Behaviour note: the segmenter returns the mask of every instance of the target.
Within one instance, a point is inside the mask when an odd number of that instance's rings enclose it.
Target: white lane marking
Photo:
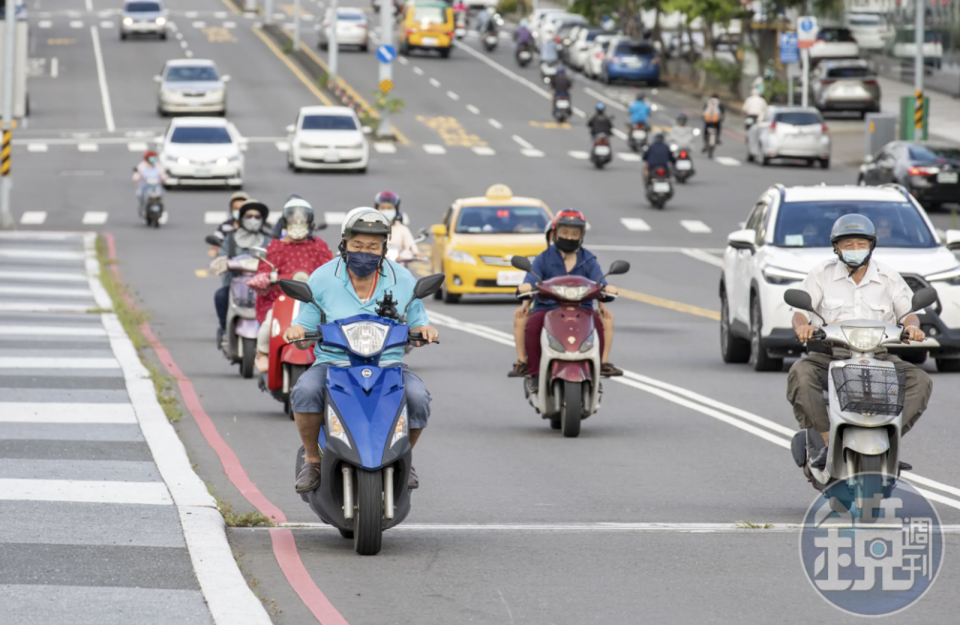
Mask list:
[[[84,24],[82,21],[77,20],[69,22],[69,26],[72,28],[77,29],[83,28]]]
[[[175,35],[175,36],[177,40],[181,40],[183,39],[183,35],[181,32],[177,32]]]
[[[226,29],[232,29],[236,28],[236,23],[232,21],[226,21],[222,23],[222,27]]]
[[[373,145],[374,149],[379,153],[386,154],[393,154],[397,152],[397,148],[393,143],[383,142],[374,142]]]
[[[93,10],[92,0],[85,0],[85,8],[87,12],[93,12],[94,8]]]
[[[0,258],[30,259],[67,260],[83,260],[84,256],[81,252],[35,249],[4,249],[0,248]]]
[[[689,232],[694,233],[711,233],[712,229],[702,221],[698,220],[680,220],[680,225]]]
[[[88,424],[137,424],[136,416],[130,404],[48,403],[44,402],[34,403],[9,402],[0,404],[0,422],[10,423],[17,422],[35,423]]]
[[[737,159],[732,157],[724,156],[718,156],[713,159],[719,164],[727,166],[740,166],[741,162]]]
[[[0,500],[41,501],[156,505],[172,505],[173,503],[166,486],[163,482],[129,482],[107,481],[18,479],[0,479]]]
[[[16,303],[0,302],[0,311],[7,312],[54,313],[74,312],[79,313],[87,313],[90,309],[90,305],[81,305],[38,302],[28,302]]]
[[[188,59],[193,57],[193,52],[189,50],[185,50],[185,55]],[[246,146],[241,144],[240,149],[242,150],[246,150]]]
[[[96,26],[91,26],[91,33],[99,83],[105,120],[108,132],[115,132],[115,125],[104,65],[99,36],[99,32]]]
[[[52,22],[48,20],[43,20],[38,22],[38,28],[44,29],[48,29],[52,27]]]
[[[424,144],[422,147],[426,153],[433,155],[441,155],[446,153],[445,147],[435,144]]]
[[[83,241],[85,258],[84,267],[88,276],[87,286],[91,291],[98,308],[105,311],[113,309],[112,302],[99,277],[101,272],[101,266],[97,258],[96,247],[97,234],[88,232],[83,235]]]
[[[330,211],[324,214],[325,223],[329,225],[338,225],[342,224],[346,216],[346,212]]]
[[[683,249],[682,253],[697,260],[719,267],[724,267],[724,263],[723,259],[707,252],[701,249],[691,248],[687,249]]]
[[[622,160],[628,162],[640,162],[642,159],[640,155],[630,152],[617,152],[617,157]]]
[[[29,143],[27,146],[29,152],[48,152],[48,145],[44,143]]]
[[[451,99],[455,101],[459,101],[460,97],[459,95],[451,91],[447,91],[447,96]]]
[[[218,19],[224,19],[228,17],[228,16],[227,12],[223,11],[216,11],[218,12],[214,12],[214,17]]]
[[[650,231],[651,227],[643,219],[637,218],[621,218],[620,220],[624,227],[631,231]]]
[[[41,272],[0,271],[0,279],[17,280],[42,281],[69,281],[84,282],[88,279],[81,274],[69,273]]]
[[[24,225],[41,225],[45,222],[47,215],[47,211],[26,211],[21,216],[19,224]]]
[[[148,144],[144,142],[132,142],[127,144],[128,151],[133,152],[142,152],[148,150]]]
[[[97,143],[80,143],[76,145],[80,152],[96,152],[100,149]]]
[[[475,106],[471,104],[470,104],[466,106],[466,109],[470,112],[476,115],[480,115],[480,109]]]
[[[198,17],[199,16],[199,12],[195,11],[188,11],[184,13],[184,16],[189,19],[193,19]]]
[[[101,225],[107,222],[108,216],[108,212],[98,211],[86,211],[83,216],[81,223],[85,225]]]
[[[545,155],[543,152],[534,148],[521,148],[521,154],[528,157],[537,158],[544,157]]]
[[[201,29],[206,27],[206,23],[203,21],[195,21],[191,24],[193,28]]]
[[[278,141],[274,144],[278,151],[283,152],[287,152],[289,149],[289,143],[286,141]]]
[[[529,149],[535,147],[521,137],[517,135],[512,135],[512,140],[520,145],[521,147]]]
[[[408,65],[409,63],[408,59],[407,59],[404,57],[398,57],[398,61],[403,65]]]
[[[584,92],[593,97],[604,102],[619,111],[623,112],[627,112],[628,108],[621,103],[591,88],[584,88]]]
[[[473,152],[478,155],[485,156],[491,156],[495,155],[495,151],[493,148],[485,146],[478,146],[472,148]]]
[[[544,97],[552,100],[552,94],[532,82],[497,63],[485,55],[458,41],[454,41],[454,45],[465,52],[473,56],[504,75],[530,88]]]
[[[227,216],[225,211],[206,211],[204,214],[204,225],[218,225],[222,223],[226,220]]]
[[[625,140],[629,139],[625,132],[619,129],[615,128],[613,130],[613,134],[619,138]]]
[[[114,28],[114,23],[110,21],[101,21],[100,23],[100,27],[105,30],[108,30]]]
[[[29,286],[12,286],[0,285],[0,295],[26,295],[49,296],[78,297],[93,297],[92,292],[88,289],[58,288],[37,287]]]
[[[580,160],[585,160],[589,158],[589,153],[584,151],[571,151],[567,153],[573,158]]]
[[[59,62],[57,57],[52,57],[50,61],[50,78],[57,78],[59,74]]]
[[[68,337],[73,336],[96,337],[102,337],[106,336],[105,331],[101,328],[94,326],[85,326],[81,327],[67,326],[14,325],[0,325],[0,336],[30,336],[43,333],[42,334],[50,336],[61,336]]]
[[[413,72],[418,75],[424,75],[424,71],[418,66],[414,66],[412,69]]]
[[[188,47],[188,43],[185,41],[181,41],[181,43],[180,44],[182,49],[186,49]]]
[[[492,119],[488,119],[488,123],[493,127],[497,129],[502,129],[502,124],[498,121],[494,119],[490,118]]]
[[[120,367],[115,358],[70,358],[66,357],[60,358],[28,357],[0,357],[0,368],[37,368],[60,369],[113,369]]]
[[[437,88],[438,88],[442,85],[441,84],[438,80],[434,78],[430,78],[429,81],[431,85]]]

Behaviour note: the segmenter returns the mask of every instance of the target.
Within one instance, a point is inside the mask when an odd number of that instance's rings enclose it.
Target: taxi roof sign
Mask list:
[[[513,192],[509,187],[503,184],[494,184],[486,190],[485,197],[489,200],[507,200],[513,197]]]

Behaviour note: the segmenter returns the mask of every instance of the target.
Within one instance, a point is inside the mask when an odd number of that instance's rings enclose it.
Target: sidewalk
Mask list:
[[[184,449],[156,399],[153,386],[115,314],[106,313],[112,302],[96,277],[100,270],[93,251],[93,236],[76,233],[0,233],[0,509],[4,513],[0,533],[0,622],[21,624],[155,624],[270,623],[269,617],[240,574],[225,537],[223,521],[203,483],[191,469]]]
[[[930,118],[928,122],[928,131],[930,139],[941,139],[960,144],[960,100],[954,99],[947,95],[933,91],[925,91],[925,95],[930,103]],[[900,97],[905,96],[915,96],[914,86],[881,76],[877,78],[881,88],[881,110],[885,113],[899,116],[900,106]]]

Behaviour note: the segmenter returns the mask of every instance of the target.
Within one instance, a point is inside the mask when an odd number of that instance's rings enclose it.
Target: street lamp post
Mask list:
[[[15,9],[12,2],[8,0],[6,4],[5,19],[6,30],[5,35],[3,88],[3,109],[2,113],[3,151],[0,157],[0,229],[13,229],[13,222],[11,208],[11,197],[12,179],[10,175],[10,155],[9,134],[12,130],[13,124],[13,96],[14,84],[16,24]]]

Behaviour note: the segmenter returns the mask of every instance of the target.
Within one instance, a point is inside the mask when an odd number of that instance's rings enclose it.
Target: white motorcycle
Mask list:
[[[830,422],[828,454],[825,469],[812,467],[812,461],[825,445],[822,436],[814,429],[801,430],[794,437],[790,448],[795,461],[815,488],[822,491],[838,482],[845,481],[850,493],[850,509],[856,514],[862,513],[862,505],[879,492],[888,497],[895,485],[901,468],[909,468],[899,462],[903,401],[906,383],[892,363],[873,358],[876,350],[883,345],[900,344],[906,339],[901,317],[896,326],[870,320],[852,320],[823,326],[815,332],[813,338],[831,346],[848,349],[852,354],[848,359],[831,361],[827,374],[826,397]],[[815,314],[809,293],[791,288],[784,295],[785,302],[792,307]],[[938,300],[935,289],[928,287],[917,291],[912,298],[912,313],[934,304]],[[879,503],[867,504],[879,508]]]

